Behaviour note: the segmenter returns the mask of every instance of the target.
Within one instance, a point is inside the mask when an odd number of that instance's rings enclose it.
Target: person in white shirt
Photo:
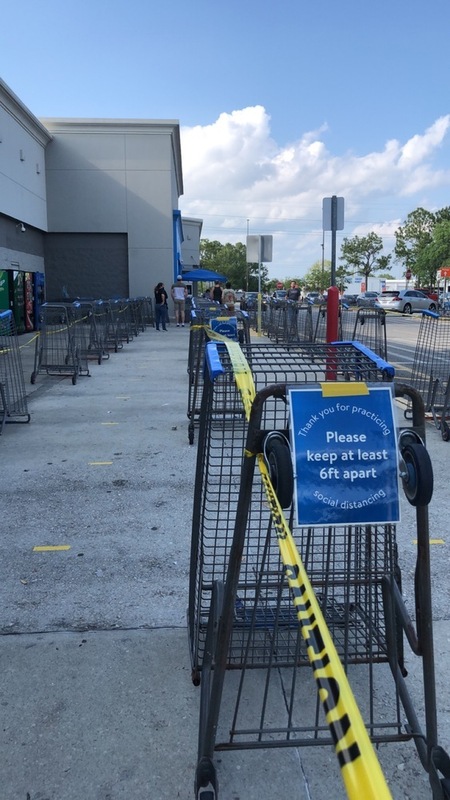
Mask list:
[[[184,327],[185,323],[185,301],[188,293],[186,285],[182,282],[182,276],[178,274],[176,283],[172,284],[171,291],[171,295],[174,303],[175,317],[177,327]]]

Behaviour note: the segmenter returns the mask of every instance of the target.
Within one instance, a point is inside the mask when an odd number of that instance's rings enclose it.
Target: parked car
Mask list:
[[[312,292],[308,292],[305,296],[305,300],[311,303],[318,304],[323,301],[322,300],[322,295],[317,291],[310,291]]]
[[[377,299],[379,296],[379,292],[373,291],[365,291],[358,295],[357,298],[356,305],[359,307],[371,307],[375,306]]]
[[[435,301],[438,301],[438,291],[436,290],[425,288],[419,287],[415,287],[416,290],[421,292],[431,299]]]
[[[286,299],[287,294],[287,290],[275,290],[272,295],[273,299],[279,300],[283,300]]]
[[[250,310],[257,307],[258,297],[258,292],[246,292],[244,299],[245,310]],[[241,302],[241,309],[242,307],[242,300]]]
[[[358,296],[357,294],[344,294],[341,299],[343,303],[349,306],[353,306],[357,304],[357,300]]]
[[[420,312],[425,310],[436,311],[437,307],[437,302],[429,297],[421,291],[414,289],[384,291],[377,299],[377,305],[385,310],[396,311],[406,314],[410,314],[414,312]]]

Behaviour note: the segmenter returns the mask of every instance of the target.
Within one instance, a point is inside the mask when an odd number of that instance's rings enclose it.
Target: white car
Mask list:
[[[413,289],[405,289],[407,290],[386,291],[380,294],[377,299],[377,305],[386,310],[409,314],[426,310],[433,311],[437,311],[437,303],[421,291]]]

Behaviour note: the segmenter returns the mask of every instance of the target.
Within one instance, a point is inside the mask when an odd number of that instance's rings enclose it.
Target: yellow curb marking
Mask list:
[[[441,545],[445,544],[445,540],[438,538],[434,539],[429,539],[429,543],[430,545],[437,544]],[[418,540],[416,539],[417,540],[413,540],[413,544],[417,545],[418,544]]]
[[[94,462],[88,462],[89,465],[92,466],[108,465],[112,465],[114,463],[111,461],[98,461]]]
[[[46,545],[42,546],[34,546],[33,548],[33,552],[56,551],[62,551],[71,549],[71,545]]]

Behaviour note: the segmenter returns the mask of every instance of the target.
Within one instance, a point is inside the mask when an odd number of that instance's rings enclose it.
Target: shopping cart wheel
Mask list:
[[[202,757],[197,766],[195,780],[195,796],[196,800],[217,800],[218,796],[218,788],[215,768],[211,760],[207,757]]]
[[[405,494],[411,505],[416,506],[427,506],[431,500],[433,492],[433,473],[431,461],[428,452],[423,444],[418,442],[408,442],[401,450],[401,456],[403,460],[404,469],[401,470],[402,483]]]
[[[450,437],[450,430],[449,426],[446,421],[442,419],[440,424],[441,434],[443,441],[449,441]]]
[[[33,386],[36,382],[36,372],[33,372],[31,375],[30,381]]]
[[[77,373],[74,373],[72,376],[72,385],[76,385],[77,381]]]
[[[270,479],[280,504],[283,509],[287,508],[291,505],[293,496],[293,471],[290,447],[286,438],[282,433],[276,432],[271,432],[266,437],[264,441],[264,454],[269,472]]]

